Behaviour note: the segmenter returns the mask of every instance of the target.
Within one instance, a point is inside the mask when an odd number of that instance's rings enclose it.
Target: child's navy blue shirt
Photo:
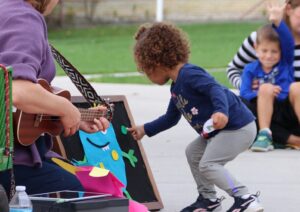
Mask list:
[[[181,117],[182,114],[193,128],[200,134],[204,124],[215,112],[220,112],[226,115],[229,119],[228,123],[223,130],[236,130],[246,125],[255,120],[254,116],[235,94],[223,86],[217,83],[214,78],[201,68],[191,64],[185,64],[180,70],[176,82],[173,82],[171,86],[171,97],[166,114],[151,122],[144,125],[145,132],[148,136],[152,136],[177,124]]]

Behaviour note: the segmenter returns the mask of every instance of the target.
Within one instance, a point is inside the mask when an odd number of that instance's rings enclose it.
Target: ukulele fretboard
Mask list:
[[[79,108],[79,110],[81,114],[81,120],[86,121],[92,121],[96,118],[105,117],[107,116],[107,113],[102,111],[100,111],[89,109]]]

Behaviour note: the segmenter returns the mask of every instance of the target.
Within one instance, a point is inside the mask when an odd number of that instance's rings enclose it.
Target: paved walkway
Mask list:
[[[261,191],[261,200],[264,206],[266,212],[300,212],[300,152],[292,150],[277,150],[269,153],[260,153],[244,152],[233,161],[227,165],[227,168],[241,181],[248,186],[251,192]],[[165,207],[162,212],[175,212],[194,201],[197,196],[196,188],[186,161],[184,154],[186,145],[198,135],[188,125],[183,118],[177,126],[152,138],[145,137],[142,141],[161,196]],[[169,98],[169,86],[141,85],[110,84],[92,84],[100,95],[126,95],[133,116],[136,123],[143,123],[153,119],[165,112]],[[79,93],[68,78],[64,77],[60,77],[54,80],[54,85],[70,90],[73,95],[79,95]],[[223,211],[229,208],[232,203],[232,199],[223,192],[218,193],[227,197],[223,202]]]

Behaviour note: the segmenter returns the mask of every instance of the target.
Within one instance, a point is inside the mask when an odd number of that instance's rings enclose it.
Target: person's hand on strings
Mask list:
[[[91,110],[96,110],[103,113],[102,114],[99,118],[94,118],[94,120],[92,121],[81,121],[80,124],[79,129],[84,131],[88,133],[94,133],[100,131],[105,131],[109,126],[109,122],[106,117],[105,115],[107,111],[107,108],[104,106],[99,106],[95,107],[89,109]]]

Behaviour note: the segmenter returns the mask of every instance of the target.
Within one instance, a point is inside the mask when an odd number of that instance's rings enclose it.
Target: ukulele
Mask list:
[[[61,134],[63,130],[63,126],[60,121],[59,117],[51,115],[45,114],[33,114],[27,113],[17,109],[13,115],[14,137],[15,141],[19,142],[21,145],[28,146],[34,143],[43,133],[47,133],[53,136],[56,136]],[[104,117],[109,120],[113,119],[112,118],[112,110],[107,110],[106,112],[94,110],[79,108],[81,115],[81,121],[93,121],[95,118]],[[39,79],[38,82],[43,88],[50,92],[54,94],[65,98],[71,101],[71,96],[69,91],[60,89],[56,87],[51,87],[45,79]]]

